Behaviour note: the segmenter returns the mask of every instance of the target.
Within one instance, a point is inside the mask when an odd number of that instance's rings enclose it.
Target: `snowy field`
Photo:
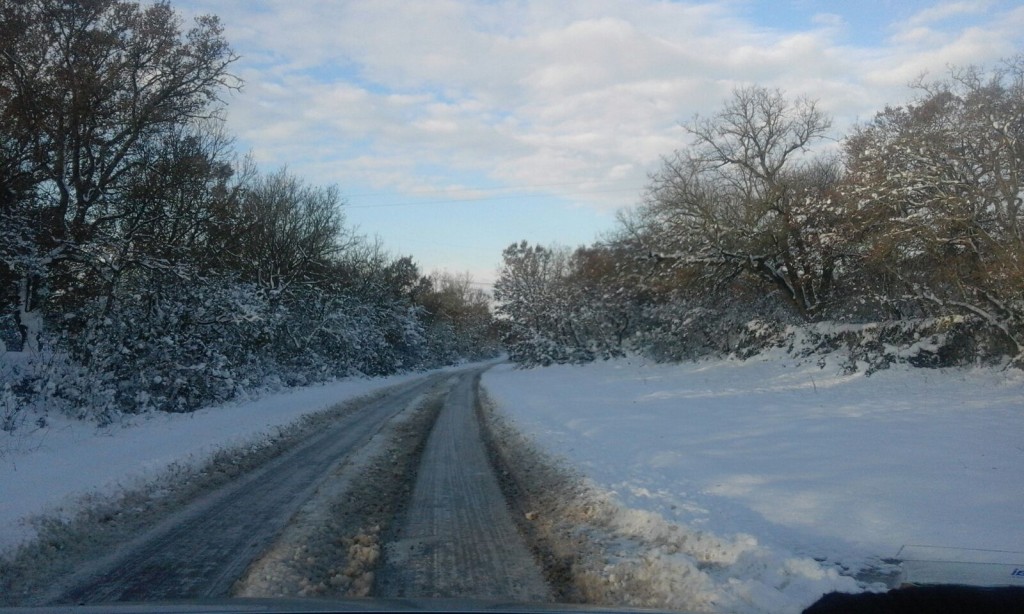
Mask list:
[[[519,371],[505,364],[486,372],[483,383],[503,414],[545,451],[573,466],[621,506],[620,531],[656,544],[667,530],[684,531],[695,549],[668,557],[646,552],[645,565],[716,556],[727,565],[705,578],[706,589],[714,593],[704,601],[753,610],[797,611],[831,589],[858,590],[849,579],[835,577],[839,568],[851,573],[886,567],[882,560],[897,555],[903,545],[1020,551],[1024,547],[1024,377],[1017,371],[894,368],[871,375],[843,375],[833,366],[798,365],[790,358],[778,356],[742,362],[723,360],[675,365],[648,364],[636,358],[579,366],[559,366]],[[701,543],[733,551],[726,556],[701,550]]]
[[[186,414],[151,414],[128,418],[117,424],[102,428],[49,416],[49,428],[32,432],[0,433],[0,445],[4,453],[0,458],[0,553],[33,536],[35,532],[28,520],[31,515],[74,510],[77,500],[86,495],[110,495],[137,486],[159,475],[173,465],[198,466],[219,450],[254,442],[301,417],[382,388],[420,377],[422,372],[385,378],[352,379],[269,394],[256,400],[231,403]]]

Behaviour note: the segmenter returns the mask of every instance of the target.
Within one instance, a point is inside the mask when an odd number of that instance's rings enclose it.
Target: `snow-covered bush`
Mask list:
[[[775,343],[795,356],[823,360],[824,355],[833,354],[840,356],[843,367],[848,372],[864,371],[869,374],[899,363],[931,368],[971,365],[976,363],[995,364],[1006,358],[1007,350],[1004,341],[976,318],[952,316],[944,317],[861,324],[845,324],[826,322],[809,325],[787,327],[782,335],[777,335]]]
[[[268,317],[265,305],[254,288],[226,280],[202,279],[176,275],[159,280],[139,275],[125,283],[113,302],[92,301],[78,315],[86,324],[68,336],[66,342],[73,356],[113,393],[112,404],[121,411],[134,412],[156,409],[167,411],[189,411],[204,403],[223,401],[235,394],[236,383],[243,375],[239,370],[259,371],[260,357],[257,349],[265,331],[260,326]]]
[[[44,337],[37,352],[7,352],[0,355],[0,407],[2,412],[3,430],[14,431],[28,421],[45,422],[49,414],[60,414],[79,419],[90,419],[102,423],[109,422],[117,412],[114,400],[114,391],[106,380],[96,377],[74,359],[56,342]]]

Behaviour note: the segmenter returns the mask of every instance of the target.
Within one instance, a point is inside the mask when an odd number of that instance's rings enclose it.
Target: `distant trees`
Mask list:
[[[516,362],[545,365],[561,362],[583,362],[619,353],[629,317],[614,310],[612,296],[604,294],[604,285],[615,266],[614,260],[598,248],[572,251],[565,248],[533,246],[524,241],[507,247],[503,253],[503,266],[494,288],[497,314],[507,317],[508,327],[502,340],[510,356]]]
[[[224,95],[242,84],[229,71],[235,59],[216,17],[202,16],[187,30],[167,1],[145,6],[123,0],[0,0],[0,332],[1,350],[24,351],[30,360],[8,361],[0,351],[0,407],[4,429],[14,428],[23,408],[33,406],[106,420],[120,412],[149,409],[185,411],[261,386],[292,385],[355,373],[379,375],[497,353],[487,296],[471,289],[465,277],[424,278],[410,257],[395,257],[346,228],[339,189],[311,185],[284,169],[266,174],[237,154],[220,118]]]
[[[893,359],[884,348],[905,343],[928,355],[920,365],[1006,358],[1019,365],[1024,358],[1024,63],[1019,56],[990,71],[974,68],[952,70],[946,79],[917,84],[918,98],[904,106],[887,108],[844,140],[841,155],[815,153],[813,147],[829,135],[831,120],[809,99],[788,100],[780,91],[757,86],[740,87],[718,112],[686,125],[693,142],[667,157],[652,176],[642,205],[621,214],[617,232],[601,243],[572,252],[563,248],[544,249],[523,243],[508,247],[495,295],[509,332],[511,358],[526,364],[588,360],[627,349],[637,349],[659,359],[681,359],[713,352],[746,353],[779,341],[782,327],[834,320],[885,325],[887,341],[871,340],[882,366]]]
[[[490,298],[483,290],[476,288],[469,274],[458,275],[444,272],[435,274],[421,279],[419,287],[415,291],[416,303],[422,307],[427,337],[434,354],[448,360],[468,359],[496,356],[500,351],[500,344],[490,308]]]

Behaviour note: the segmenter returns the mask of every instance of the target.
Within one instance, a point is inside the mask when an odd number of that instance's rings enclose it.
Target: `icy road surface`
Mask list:
[[[399,385],[355,405],[274,458],[207,492],[108,551],[34,591],[24,604],[94,604],[188,600],[231,596],[359,596],[484,598],[518,602],[550,600],[552,594],[537,563],[516,528],[486,452],[476,411],[480,375],[487,367],[478,366],[453,373],[440,372]],[[331,551],[331,544],[341,544],[341,550]]]
[[[547,602],[551,596],[540,569],[516,529],[486,452],[476,411],[480,370],[461,374],[449,394],[427,442],[410,504],[393,540],[385,547],[384,564],[378,584],[381,597],[467,597],[510,600],[517,602]]]
[[[445,376],[436,375],[394,388],[390,393],[369,403],[360,411],[354,412],[292,450],[204,497],[101,560],[88,565],[67,582],[55,587],[42,601],[53,603],[101,603],[117,601],[144,601],[227,596],[234,583],[257,556],[265,550],[303,502],[307,500],[332,468],[360,448],[393,417],[407,408]]]

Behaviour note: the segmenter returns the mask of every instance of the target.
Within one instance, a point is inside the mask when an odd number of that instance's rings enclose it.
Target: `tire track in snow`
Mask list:
[[[227,596],[234,583],[256,557],[268,547],[300,506],[307,500],[335,466],[364,445],[392,418],[405,409],[440,380],[444,375],[427,377],[393,389],[383,396],[370,401],[360,410],[344,416],[330,427],[260,467],[201,498],[101,559],[87,564],[70,578],[53,586],[39,601],[53,604],[167,600]]]
[[[409,506],[384,547],[384,564],[377,577],[374,595],[393,598],[452,597],[537,602],[550,601],[551,593],[542,572],[516,528],[486,452],[476,411],[481,370],[459,374],[427,442]]]

